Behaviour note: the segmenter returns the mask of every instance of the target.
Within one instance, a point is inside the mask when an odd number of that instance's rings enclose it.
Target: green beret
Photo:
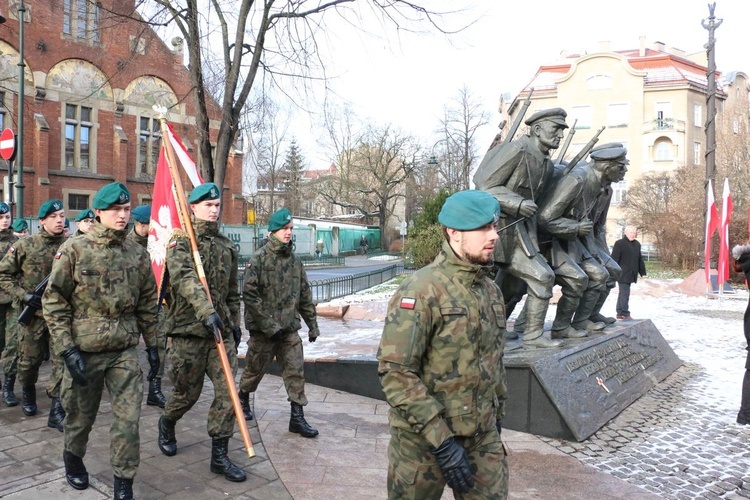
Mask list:
[[[592,151],[590,155],[591,158],[596,161],[621,161],[625,160],[626,155],[628,151],[623,147],[609,147],[611,148],[601,149],[597,151]]]
[[[286,208],[282,208],[271,215],[269,220],[268,231],[274,232],[280,229],[289,223],[294,219],[290,210]]]
[[[64,209],[62,201],[58,199],[50,199],[42,204],[39,209],[38,214],[38,219],[43,219],[53,213]]]
[[[200,185],[194,188],[190,194],[188,202],[192,204],[194,203],[198,203],[205,200],[214,200],[220,198],[220,193],[218,187],[213,182],[209,182]]]
[[[567,114],[565,110],[558,107],[559,108],[554,108],[537,111],[525,121],[525,124],[530,126],[539,121],[550,121],[558,125],[568,128],[568,126],[565,121]]]
[[[125,204],[130,202],[130,193],[127,187],[123,184],[119,182],[114,182],[104,186],[98,190],[93,199],[92,208],[98,210],[107,210],[111,205],[118,204]]]
[[[9,205],[3,202],[0,202],[0,214],[5,214],[10,212],[10,208]]]
[[[136,221],[140,223],[148,224],[150,222],[151,212],[151,205],[141,205],[131,210],[131,217]]]
[[[87,209],[79,212],[79,213],[75,219],[75,222],[79,222],[85,219],[95,219],[95,216],[96,217],[94,213],[91,209]]]
[[[453,229],[465,231],[477,229],[498,220],[500,216],[500,205],[496,198],[485,191],[477,190],[466,190],[455,193],[446,199],[437,219],[442,225]]]
[[[14,232],[22,232],[28,229],[28,224],[26,220],[24,219],[17,219],[12,223],[12,228]]]

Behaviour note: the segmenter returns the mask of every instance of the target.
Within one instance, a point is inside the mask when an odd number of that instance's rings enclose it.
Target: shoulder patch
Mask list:
[[[247,263],[245,269],[251,269],[252,267],[252,263]]]
[[[170,249],[171,248],[174,248],[178,244],[177,240],[173,239],[169,244]]]
[[[59,251],[56,253],[54,258],[57,260],[59,260],[62,254],[63,253]]]
[[[11,246],[8,251],[8,252],[12,254],[15,253],[16,250],[14,246]]]
[[[413,310],[415,308],[416,300],[415,298],[405,297],[404,296],[401,300],[400,304],[400,308]]]

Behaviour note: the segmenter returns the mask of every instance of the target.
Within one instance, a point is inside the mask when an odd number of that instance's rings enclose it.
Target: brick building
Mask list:
[[[160,127],[151,106],[158,104],[169,108],[168,119],[196,162],[195,103],[188,72],[184,65],[183,41],[175,37],[170,49],[149,26],[139,21],[134,0],[52,0],[48,2],[26,2],[24,33],[25,90],[24,108],[23,208],[15,214],[34,216],[39,205],[50,197],[63,200],[68,218],[89,206],[97,189],[107,183],[115,181],[126,183],[131,191],[133,204],[150,203],[155,168],[161,141]],[[18,1],[0,1],[0,10],[8,21],[0,27],[0,128],[17,129],[19,58]],[[223,196],[223,222],[233,224],[242,223],[245,205],[241,192],[241,152],[236,151],[229,157]],[[215,102],[208,102],[212,134],[218,133],[219,107]],[[7,177],[7,162],[0,159],[0,172]],[[189,185],[185,177],[182,184],[188,189]]]

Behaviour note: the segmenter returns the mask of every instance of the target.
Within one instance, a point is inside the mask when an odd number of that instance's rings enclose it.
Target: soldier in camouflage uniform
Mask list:
[[[505,311],[502,293],[490,277],[500,206],[494,197],[482,191],[471,190],[456,193],[447,199],[439,215],[446,240],[434,262],[415,273],[402,284],[390,301],[378,354],[380,379],[390,410],[391,439],[389,445],[388,495],[390,499],[440,499],[447,482],[458,499],[506,499],[508,490],[508,469],[500,432],[507,394],[503,361]]]
[[[49,348],[49,333],[43,317],[38,296],[33,295],[35,289],[51,271],[55,254],[64,240],[63,232],[65,217],[62,201],[55,199],[47,201],[40,206],[38,213],[41,228],[37,234],[17,241],[10,247],[0,263],[0,289],[11,297],[13,304],[20,312],[28,303],[37,309],[28,326],[18,325],[17,329],[18,341],[18,353],[17,376],[22,388],[22,410],[25,415],[30,416],[37,414],[36,391],[39,369]],[[60,383],[62,375],[62,360],[58,357],[52,357],[52,370],[47,387],[47,394],[52,399],[48,421],[48,425],[61,431],[65,413],[60,403]]]
[[[161,382],[164,372],[164,368],[166,360],[166,330],[165,326],[163,305],[159,309],[158,319],[159,325],[157,332],[157,343],[160,362],[159,369],[155,378],[149,382],[149,388],[146,401],[147,405],[157,406],[163,409],[166,403],[166,399],[161,390]],[[127,237],[135,241],[148,251],[148,236],[150,221],[151,209],[150,205],[141,205],[132,210],[131,215],[133,222],[133,227]]]
[[[158,446],[165,455],[173,456],[177,453],[175,423],[186,414],[198,400],[202,391],[204,376],[208,375],[214,387],[214,399],[208,413],[207,431],[212,438],[211,472],[224,475],[228,481],[239,482],[246,480],[246,474],[228,458],[228,442],[234,431],[234,413],[225,375],[223,371],[216,343],[216,336],[223,332],[223,341],[231,368],[237,370],[236,347],[242,332],[239,322],[240,304],[237,276],[238,251],[232,242],[219,231],[218,219],[221,205],[220,191],[214,183],[204,183],[192,191],[188,200],[194,216],[194,228],[212,303],[198,278],[188,238],[181,232],[176,232],[167,249],[166,264],[170,282],[167,297],[168,309],[166,322],[172,327],[168,333],[171,339],[169,375],[174,387],[158,425]]]
[[[18,238],[22,238],[28,236],[29,234],[28,224],[25,219],[16,219],[12,225],[13,235]]]
[[[75,489],[88,488],[88,474],[83,463],[89,436],[99,409],[103,388],[107,387],[112,411],[110,457],[114,475],[114,499],[133,499],[132,483],[140,461],[139,419],[143,390],[143,378],[136,351],[141,332],[147,347],[147,356],[150,366],[149,379],[155,376],[158,365],[156,342],[156,284],[146,251],[133,241],[126,238],[130,209],[130,195],[126,186],[116,182],[102,187],[94,197],[92,205],[98,219],[89,233],[66,241],[55,256],[49,283],[43,297],[44,316],[52,335],[54,356],[63,358],[67,368],[64,373],[61,395],[67,412],[64,429],[64,448],[63,459],[68,483]]]
[[[4,367],[3,401],[8,406],[16,406],[18,402],[14,393],[17,364],[17,319],[18,311],[13,306],[10,296],[3,294],[0,298],[0,351],[3,355]],[[8,249],[18,238],[13,233],[11,226],[11,220],[10,207],[5,203],[0,203],[0,256],[6,254]]]
[[[249,405],[249,393],[255,391],[274,357],[281,366],[283,379],[291,406],[290,431],[309,438],[317,436],[319,432],[309,425],[304,417],[303,407],[308,403],[304,389],[304,358],[301,338],[298,333],[301,326],[300,314],[309,328],[308,340],[313,343],[320,334],[311,289],[301,261],[293,254],[291,238],[294,224],[291,212],[285,207],[272,215],[269,221],[269,242],[255,252],[247,265],[244,276],[243,297],[245,308],[245,325],[249,332],[248,349],[245,368],[241,378],[239,396],[246,418],[251,419],[252,415]]]
[[[94,212],[90,209],[86,209],[79,212],[79,213],[75,219],[77,229],[73,236],[79,236],[88,233],[91,229],[95,221],[95,216]]]

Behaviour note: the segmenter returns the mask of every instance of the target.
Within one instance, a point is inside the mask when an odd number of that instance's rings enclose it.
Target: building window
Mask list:
[[[629,105],[626,103],[618,103],[616,104],[609,104],[607,108],[607,127],[626,127],[629,123]]]
[[[611,203],[617,205],[624,203],[626,201],[627,185],[627,181],[624,180],[619,182],[611,184],[613,191]]]
[[[89,195],[83,194],[69,193],[67,206],[68,210],[73,211],[78,211],[85,210],[89,208]]]
[[[612,77],[608,75],[595,75],[587,78],[587,86],[588,90],[604,90],[612,88]]]
[[[88,0],[63,0],[63,33],[84,40],[90,40],[94,42],[100,42],[101,3]]]
[[[739,134],[739,130],[740,129],[739,122],[739,121],[736,117],[733,121],[732,129],[734,134]]]
[[[161,144],[161,131],[158,119],[154,118],[141,117],[139,124],[138,174],[152,175],[155,173]]]
[[[591,106],[573,106],[569,117],[567,121],[572,124],[576,119],[578,120],[576,124],[576,129],[584,129],[591,128],[593,115]]]
[[[668,161],[672,160],[672,146],[671,141],[667,140],[663,140],[655,143],[655,161]]]
[[[693,150],[694,154],[694,165],[700,165],[701,163],[701,143],[699,142],[694,142],[694,146]]]
[[[694,104],[693,115],[694,126],[700,127],[703,125],[702,122],[702,106],[698,104]]]
[[[65,106],[65,168],[87,170],[91,169],[90,156],[92,137],[93,120],[92,107],[67,104]]]

